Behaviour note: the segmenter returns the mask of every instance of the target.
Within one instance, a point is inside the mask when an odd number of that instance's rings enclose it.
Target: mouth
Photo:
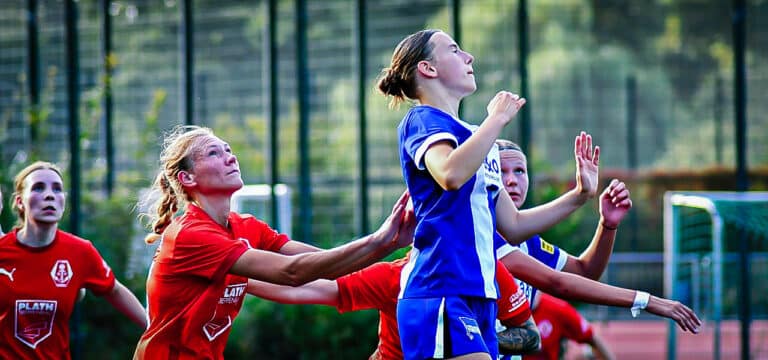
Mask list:
[[[235,174],[240,172],[238,171],[240,170],[236,169],[234,170],[233,170],[227,173],[227,175],[230,175]]]

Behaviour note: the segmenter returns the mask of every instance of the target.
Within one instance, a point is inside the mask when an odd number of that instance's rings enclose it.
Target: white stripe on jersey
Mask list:
[[[472,218],[474,227],[475,246],[477,257],[480,261],[480,269],[483,280],[485,296],[493,299],[497,298],[495,279],[495,254],[493,241],[495,228],[492,215],[489,206],[488,195],[484,178],[484,168],[482,165],[480,169],[476,174],[476,179],[472,193],[470,197]]]

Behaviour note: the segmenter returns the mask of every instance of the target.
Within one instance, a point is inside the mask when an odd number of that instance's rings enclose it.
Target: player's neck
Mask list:
[[[17,231],[17,239],[20,243],[30,247],[43,247],[51,244],[55,238],[57,227],[57,223],[52,224],[40,225],[33,225],[27,224]]]
[[[439,92],[434,94],[425,91],[425,94],[420,96],[419,103],[423,105],[427,105],[438,109],[450,115],[455,119],[459,119],[458,112],[460,100],[443,92]]]
[[[212,195],[214,196],[199,195],[194,201],[194,203],[210,216],[213,220],[224,228],[228,228],[228,218],[230,211],[230,196]]]

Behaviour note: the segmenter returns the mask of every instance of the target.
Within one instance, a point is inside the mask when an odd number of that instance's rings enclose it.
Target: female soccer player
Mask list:
[[[161,169],[153,188],[161,196],[156,200],[151,233],[147,238],[148,242],[162,239],[152,264],[147,281],[149,326],[140,340],[133,358],[140,359],[177,359],[198,358],[221,359],[231,326],[241,307],[248,279],[256,279],[293,286],[321,278],[331,279],[367,266],[411,242],[414,223],[405,208],[409,197],[405,192],[395,205],[391,214],[379,229],[372,234],[334,249],[323,251],[289,239],[253,217],[230,212],[231,195],[243,186],[238,161],[227,143],[215,136],[210,129],[198,127],[177,127],[165,140],[160,159]],[[183,212],[182,216],[174,217],[181,207]]]
[[[36,162],[21,170],[15,177],[12,207],[18,214],[18,226],[0,239],[0,359],[69,359],[69,320],[80,289],[85,288],[104,298],[131,320],[143,328],[147,325],[145,311],[135,295],[115,279],[115,275],[91,242],[57,228],[65,208],[65,193],[61,172],[56,165],[46,162]]]
[[[582,133],[576,150],[580,168],[585,171],[578,179],[576,188],[557,203],[519,212],[501,187],[498,153],[493,142],[525,103],[525,99],[505,91],[499,92],[487,105],[488,115],[479,127],[469,125],[458,118],[459,105],[462,99],[476,90],[472,55],[462,50],[448,34],[437,30],[423,30],[406,37],[395,49],[390,66],[383,71],[377,87],[386,96],[393,96],[393,106],[407,98],[418,101],[418,105],[410,109],[398,127],[401,166],[414,206],[417,222],[413,255],[405,268],[397,315],[405,359],[451,358],[492,359],[497,355],[496,334],[494,330],[496,288],[494,284],[494,234],[497,229],[509,242],[518,243],[558,222],[596,194],[597,167],[599,150],[592,151],[591,138]]]

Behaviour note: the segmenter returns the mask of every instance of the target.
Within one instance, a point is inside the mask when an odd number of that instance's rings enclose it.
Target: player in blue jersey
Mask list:
[[[629,191],[624,183],[614,178],[599,198],[599,206],[600,220],[592,240],[579,257],[574,257],[554,244],[549,243],[536,234],[519,245],[520,250],[556,270],[569,272],[595,280],[599,279],[606,267],[613,249],[617,227],[626,215],[632,206]],[[516,206],[521,207],[526,200],[529,184],[526,156],[518,145],[508,140],[500,139],[495,142],[499,149],[502,177],[502,181],[506,191]],[[537,289],[521,281],[521,289],[532,302]]]
[[[684,331],[698,332],[701,323],[693,311],[679,302],[650,295],[641,291],[630,290],[600,283],[596,281],[602,275],[611,254],[618,226],[632,206],[629,192],[624,183],[614,179],[599,197],[600,221],[592,241],[577,259],[557,246],[544,241],[540,236],[535,235],[515,248],[505,243],[497,251],[500,260],[516,278],[520,287],[525,293],[529,300],[533,305],[539,288],[561,298],[595,304],[632,308],[639,304],[638,310],[645,308],[650,313],[675,320]],[[497,140],[501,161],[502,177],[505,190],[517,206],[522,206],[527,196],[529,182],[526,156],[517,144],[507,140]],[[503,328],[497,324],[500,336],[504,336]],[[542,339],[542,347],[549,346]],[[516,358],[506,356],[504,359]]]
[[[405,359],[457,358],[468,359],[493,359],[498,353],[494,322],[496,311],[495,258],[494,235],[497,230],[508,241],[518,243],[560,221],[596,194],[599,149],[592,147],[591,137],[583,133],[576,139],[575,149],[578,173],[576,187],[550,204],[519,212],[503,188],[495,139],[525,103],[525,99],[506,91],[499,91],[487,106],[488,115],[480,126],[470,125],[457,117],[460,100],[476,90],[472,55],[462,50],[448,34],[438,30],[423,30],[408,36],[395,49],[390,66],[382,74],[377,87],[384,95],[393,97],[393,106],[408,98],[419,102],[406,115],[398,127],[401,165],[414,206],[417,222],[412,255],[401,276],[401,290],[397,316]]]

